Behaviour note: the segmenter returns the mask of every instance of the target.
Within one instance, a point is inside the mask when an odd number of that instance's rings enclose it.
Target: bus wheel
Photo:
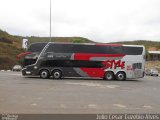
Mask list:
[[[62,76],[62,72],[59,70],[54,70],[52,73],[53,78],[56,79],[60,79]]]
[[[114,73],[110,71],[109,71],[105,73],[104,79],[107,80],[113,80],[114,78]]]
[[[118,72],[116,75],[116,79],[119,80],[126,80],[126,76],[125,72]]]
[[[49,74],[48,70],[41,70],[40,73],[40,77],[44,79],[45,79],[49,78]]]

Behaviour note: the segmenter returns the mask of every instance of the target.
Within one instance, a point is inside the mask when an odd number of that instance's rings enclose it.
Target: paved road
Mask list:
[[[156,113],[160,111],[160,77],[146,77],[142,79],[129,81],[110,81],[87,79],[69,79],[71,78],[60,80],[55,80],[49,79],[45,80],[38,78],[26,78],[21,76],[21,73],[13,72],[0,72],[0,113]]]

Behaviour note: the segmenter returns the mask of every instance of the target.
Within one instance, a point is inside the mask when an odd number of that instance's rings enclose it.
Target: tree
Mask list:
[[[148,60],[150,60],[150,55],[147,49],[146,50],[146,60],[150,61]]]
[[[83,39],[79,38],[74,38],[72,42],[75,43],[84,43],[85,41]]]

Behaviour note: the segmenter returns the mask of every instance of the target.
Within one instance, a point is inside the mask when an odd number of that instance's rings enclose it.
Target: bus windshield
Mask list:
[[[26,52],[30,54],[26,54],[24,57],[22,64],[22,66],[25,66],[35,64],[37,60],[39,55],[43,49],[46,45],[48,43],[34,43],[32,44],[31,44],[27,50],[28,51]]]
[[[46,45],[48,43],[34,43],[32,44],[31,44],[27,50],[27,52],[33,52],[31,53],[35,52],[39,52],[40,53]]]

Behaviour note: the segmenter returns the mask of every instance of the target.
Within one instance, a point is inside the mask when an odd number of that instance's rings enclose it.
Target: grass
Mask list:
[[[160,42],[151,41],[147,40],[137,40],[135,41],[129,41],[119,42],[115,42],[113,43],[123,44],[136,45],[144,45],[147,50],[149,47],[154,47],[158,50],[160,50]]]
[[[29,44],[36,42],[49,42],[50,40],[50,38],[48,37],[27,37],[15,36],[11,35],[4,31],[0,30],[0,69],[12,69],[12,68],[15,64],[19,64],[19,60],[16,57],[18,54],[24,51],[25,50],[21,48],[22,44],[22,40],[23,38],[27,38],[29,40]],[[92,43],[94,42],[85,38],[79,37],[55,37],[50,41],[55,42],[67,42],[82,43],[86,43],[84,42],[88,43],[92,42]]]
[[[82,37],[55,37],[50,40],[50,38],[48,37],[25,37],[29,40],[29,44],[36,42],[66,42],[81,43],[93,43],[93,41],[87,39]]]
[[[146,61],[146,67],[145,65],[146,69],[149,69],[154,68],[158,70],[160,74],[160,61]]]

